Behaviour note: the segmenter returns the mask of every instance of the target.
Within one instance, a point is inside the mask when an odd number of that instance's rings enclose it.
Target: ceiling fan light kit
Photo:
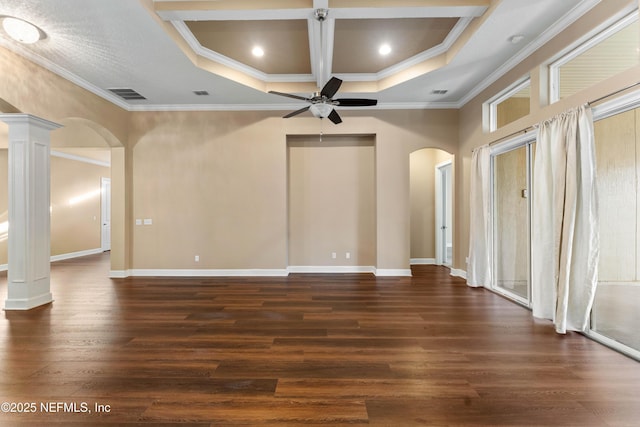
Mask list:
[[[309,102],[311,105],[305,107],[283,116],[283,118],[289,118],[305,112],[309,110],[315,117],[324,118],[328,118],[335,124],[340,124],[342,120],[334,107],[364,107],[377,105],[377,100],[372,99],[352,98],[332,99],[342,84],[342,80],[333,76],[324,86],[320,92],[316,92],[312,97],[308,98],[296,95],[274,91],[269,91],[269,93]]]

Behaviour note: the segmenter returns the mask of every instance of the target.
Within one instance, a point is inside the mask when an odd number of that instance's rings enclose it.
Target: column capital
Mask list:
[[[10,125],[15,125],[26,124],[31,126],[35,126],[42,129],[47,130],[54,130],[63,127],[63,125],[29,114],[19,113],[14,114],[0,114],[0,120]]]

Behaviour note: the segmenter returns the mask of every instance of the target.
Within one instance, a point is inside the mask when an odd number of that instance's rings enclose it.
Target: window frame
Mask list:
[[[512,97],[512,96],[526,87],[531,87],[531,78],[529,74],[519,79],[490,99],[485,102],[486,121],[489,132],[493,132],[497,130],[497,108],[499,104]]]
[[[595,46],[603,42],[620,31],[633,24],[639,20],[640,16],[638,8],[592,36],[585,41],[572,48],[567,52],[563,53],[560,57],[552,62],[548,65],[549,81],[549,103],[552,104],[560,101],[560,68],[564,65],[571,61]]]

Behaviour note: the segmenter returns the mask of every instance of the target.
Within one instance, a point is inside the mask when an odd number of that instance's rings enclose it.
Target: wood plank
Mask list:
[[[486,290],[468,288],[462,280],[451,277],[446,267],[418,266],[411,278],[378,278],[369,274],[331,275],[294,275],[284,278],[156,278],[108,279],[109,255],[97,255],[52,265],[53,304],[27,312],[6,312],[0,319],[0,395],[6,401],[103,403],[111,406],[110,413],[0,413],[0,425],[120,426],[305,425],[579,425],[583,426],[636,425],[639,416],[637,398],[640,391],[640,364],[576,333],[557,335],[551,322],[534,319],[528,310]],[[0,275],[0,299],[6,297],[6,273]]]

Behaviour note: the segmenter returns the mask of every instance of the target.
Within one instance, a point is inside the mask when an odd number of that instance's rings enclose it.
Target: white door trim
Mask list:
[[[452,165],[452,161],[451,159],[435,165],[435,225],[436,247],[436,265],[445,265],[446,255],[443,250],[444,246],[443,236],[444,216],[443,217],[446,193],[443,189],[443,181],[442,177],[444,168]],[[453,222],[447,226],[449,227],[453,227]]]
[[[110,223],[111,195],[111,179],[109,178],[102,177],[101,181],[101,248],[103,252],[111,250],[111,241],[110,232],[111,228]]]

